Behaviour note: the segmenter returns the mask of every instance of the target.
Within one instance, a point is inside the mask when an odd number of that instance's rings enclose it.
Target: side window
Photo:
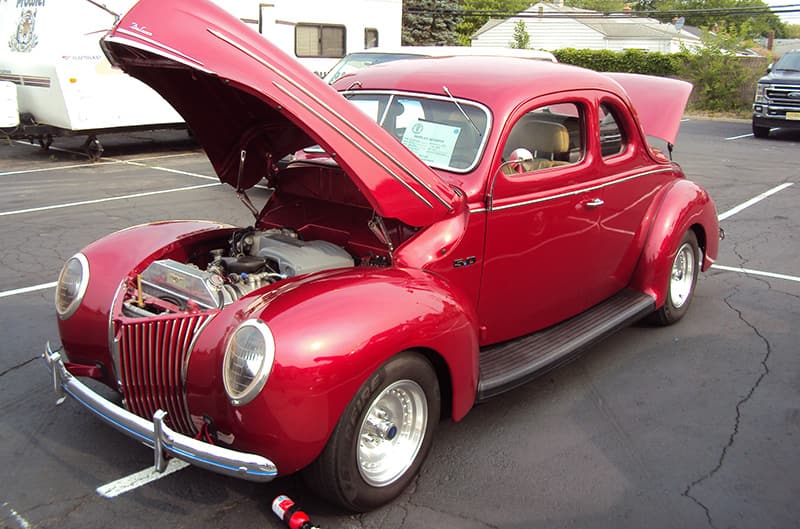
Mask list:
[[[599,128],[601,152],[604,158],[619,154],[623,152],[625,148],[625,139],[623,131],[614,115],[611,107],[606,104],[601,104],[599,108]]]
[[[301,23],[295,26],[295,55],[298,57],[313,57],[336,58],[344,57],[346,48],[345,43],[345,26],[333,25],[305,24]]]
[[[584,156],[584,123],[582,107],[574,103],[561,103],[537,108],[522,116],[512,128],[503,150],[503,161],[509,160],[516,149],[525,149],[531,153],[533,160],[522,164],[522,166],[507,165],[506,173],[535,171],[578,163]]]
[[[378,34],[378,30],[375,28],[365,28],[364,33],[364,48],[367,49],[379,46]]]

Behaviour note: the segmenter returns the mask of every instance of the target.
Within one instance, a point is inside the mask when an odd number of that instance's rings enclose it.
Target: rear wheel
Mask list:
[[[695,233],[690,229],[682,238],[670,269],[667,294],[664,305],[652,315],[652,320],[661,325],[668,325],[676,322],[682,318],[687,311],[693,295],[699,274],[700,262],[700,250]]]
[[[753,135],[758,138],[767,138],[770,131],[770,127],[765,127],[753,125],[752,126]]]
[[[360,512],[373,509],[394,499],[409,485],[416,475],[430,448],[434,431],[440,415],[440,392],[437,377],[429,361],[421,355],[413,352],[405,352],[389,360],[366,380],[346,409],[321,455],[305,472],[306,481],[317,493],[351,510]]]

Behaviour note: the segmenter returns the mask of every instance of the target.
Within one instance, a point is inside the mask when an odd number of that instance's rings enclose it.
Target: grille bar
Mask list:
[[[166,422],[174,429],[188,435],[193,435],[197,432],[191,420],[185,401],[181,373],[184,364],[187,359],[192,339],[210,316],[202,314],[147,320],[125,320],[120,326],[120,339],[119,344],[121,369],[120,378],[126,405],[130,411],[141,417],[150,419],[158,408],[167,411]]]

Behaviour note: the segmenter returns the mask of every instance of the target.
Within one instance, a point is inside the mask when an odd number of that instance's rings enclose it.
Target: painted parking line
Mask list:
[[[86,163],[43,168],[19,170],[0,172],[0,177],[47,172],[58,171],[62,171],[79,168],[85,168],[103,165],[111,165],[121,163],[115,159],[106,161],[91,163]]]
[[[50,282],[37,285],[26,287],[5,291],[0,292],[0,298],[8,297],[21,294],[54,288],[57,284],[57,282]]]
[[[714,264],[712,268],[726,271],[739,273],[747,275],[768,277],[797,282],[800,282],[800,277],[763,271],[737,267],[732,267]]]
[[[181,460],[175,459],[171,459],[167,467],[163,472],[159,473],[152,467],[101,486],[96,489],[97,493],[106,498],[113,498],[157,480],[190,466],[189,464]]]
[[[5,501],[3,504],[3,509],[8,512],[12,520],[16,523],[19,528],[24,529],[29,529],[31,526],[29,522],[24,518],[14,509]],[[5,529],[6,525],[3,526]]]
[[[784,183],[769,190],[747,201],[732,208],[718,216],[719,221],[723,221],[749,207],[754,205],[768,197],[777,193],[795,184],[793,183]]]
[[[178,192],[195,190],[222,185],[220,182],[213,183],[155,191],[145,192],[126,195],[66,203],[4,212],[0,212],[0,217],[52,210],[57,209],[109,202],[157,195]]]
[[[724,138],[725,141],[729,141],[734,140],[746,138],[755,136],[752,134],[754,133],[747,133],[749,134],[744,134],[742,135]]]

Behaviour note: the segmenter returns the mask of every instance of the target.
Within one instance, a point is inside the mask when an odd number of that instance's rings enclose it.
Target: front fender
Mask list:
[[[275,461],[281,474],[291,473],[310,464],[321,452],[344,410],[362,384],[380,365],[399,352],[410,349],[420,350],[440,358],[452,384],[453,418],[461,418],[473,404],[478,376],[477,316],[464,297],[436,275],[417,270],[356,268],[344,271],[326,272],[280,283],[268,293],[239,300],[239,310],[225,310],[218,314],[197,342],[187,373],[187,397],[193,415],[210,415],[221,432],[233,435],[238,449],[262,454]],[[225,344],[238,323],[250,318],[259,318],[269,325],[275,340],[275,363],[264,389],[252,402],[237,408],[229,404],[221,380],[221,367]]]
[[[176,259],[185,259],[188,244],[199,239],[221,236],[233,226],[205,221],[172,221],[150,223],[118,231],[96,241],[81,250],[89,264],[89,282],[83,299],[77,310],[66,320],[57,320],[62,344],[71,362],[94,365],[98,362],[104,365],[104,381],[113,388],[117,389],[109,351],[109,315],[114,298],[122,282],[132,273],[139,272],[153,260],[168,255]]]
[[[701,270],[706,271],[716,259],[719,245],[719,228],[715,205],[706,191],[696,183],[682,178],[662,191],[657,212],[653,217],[648,235],[629,287],[655,297],[657,307],[661,307],[666,299],[670,270],[681,239],[688,229],[695,230],[703,255]]]

